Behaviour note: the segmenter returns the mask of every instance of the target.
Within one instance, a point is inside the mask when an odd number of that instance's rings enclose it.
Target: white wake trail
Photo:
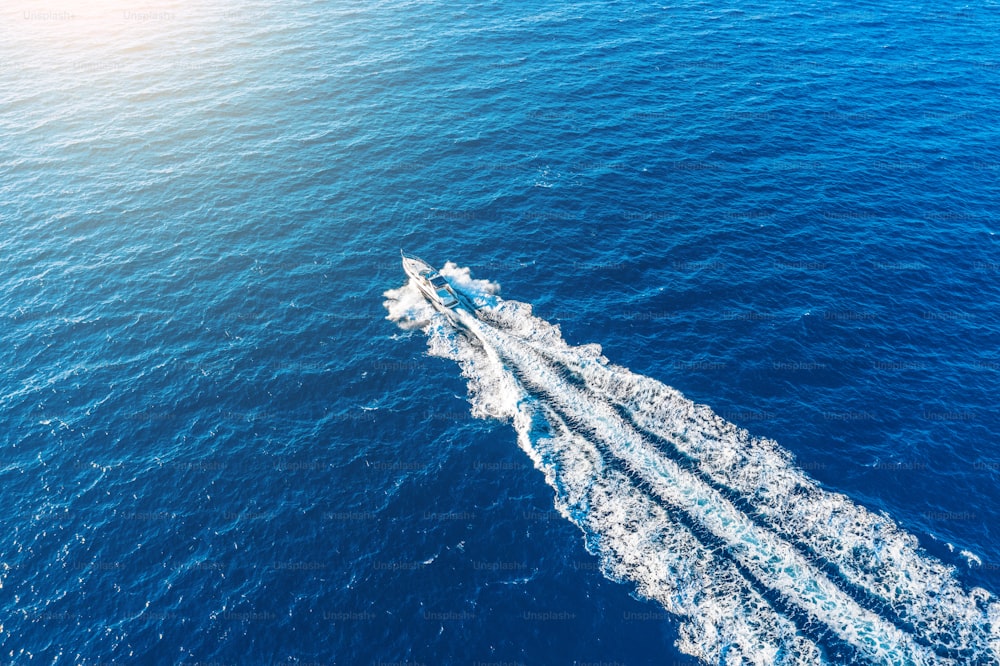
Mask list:
[[[572,347],[563,342],[558,327],[535,317],[528,305],[500,299],[493,283],[471,280],[468,270],[449,265],[441,272],[481,308],[477,316],[459,310],[455,320],[435,312],[411,284],[386,293],[390,320],[426,331],[431,353],[456,360],[468,380],[474,415],[513,421],[520,444],[556,492],[556,507],[587,534],[588,549],[600,556],[604,570],[612,578],[635,582],[638,592],[682,618],[678,647],[709,664],[801,664],[844,663],[803,633],[820,625],[871,664],[997,663],[998,606],[985,590],[964,591],[947,567],[919,552],[914,538],[842,496],[821,490],[790,462],[790,456],[770,440],[756,440],[662,384],[606,362],[596,345]],[[853,598],[850,584],[886,601],[896,615],[865,606],[870,600]],[[698,468],[683,467],[656,446],[651,436],[667,441]],[[906,579],[894,581],[889,568],[858,560],[858,550],[876,552]],[[731,491],[755,509],[748,515],[717,489]],[[941,585],[940,605],[920,588],[928,583]],[[849,587],[816,567],[835,565]],[[782,600],[777,608],[761,594],[762,589]]]
[[[507,326],[537,352],[564,365],[584,382],[589,390],[624,408],[639,427],[666,441],[697,464],[698,469],[715,482],[730,489],[746,499],[771,526],[838,570],[847,582],[879,600],[932,646],[965,655],[974,664],[976,658],[994,660],[999,652],[998,621],[1000,607],[988,592],[978,587],[966,592],[955,578],[954,569],[921,553],[916,537],[900,529],[891,519],[873,513],[842,495],[822,489],[793,464],[790,455],[771,440],[754,438],[702,405],[697,405],[666,385],[610,363],[593,348],[572,348],[552,333],[553,325],[523,313],[507,318],[501,309],[493,312],[500,326]]]

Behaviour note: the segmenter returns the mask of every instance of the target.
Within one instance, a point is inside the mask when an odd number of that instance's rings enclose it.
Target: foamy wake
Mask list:
[[[533,315],[529,304],[501,300],[496,284],[472,279],[468,270],[449,264],[441,272],[479,309],[476,316],[458,310],[462,326],[434,310],[411,284],[385,293],[390,321],[427,332],[430,354],[456,360],[468,382],[473,414],[513,422],[521,446],[555,491],[557,509],[584,532],[588,550],[600,557],[606,576],[635,584],[638,593],[681,618],[679,649],[710,664],[1000,664],[1000,605],[985,589],[964,590],[951,568],[921,552],[915,539],[886,517],[874,514],[842,495],[824,490],[794,465],[790,455],[771,440],[755,438],[666,385],[607,362],[598,345],[569,346],[557,327]]]

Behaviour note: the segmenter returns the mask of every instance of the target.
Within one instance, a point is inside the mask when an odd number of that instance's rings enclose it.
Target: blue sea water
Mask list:
[[[568,345],[599,344],[609,361],[676,389],[754,435],[775,439],[810,478],[915,536],[925,556],[952,567],[960,587],[1000,594],[1000,510],[997,396],[1000,390],[1000,187],[998,3],[834,3],[793,7],[773,2],[641,4],[620,2],[476,3],[379,2],[170,0],[154,3],[13,0],[0,9],[0,408],[5,426],[0,464],[0,658],[4,663],[701,664],[677,645],[685,620],[602,567],[600,533],[583,532],[556,509],[553,490],[508,423],[471,415],[465,366],[428,353],[428,336],[387,319],[384,294],[405,284],[397,253],[401,246],[439,265],[453,260],[558,327]],[[869,662],[826,635],[829,663]],[[778,593],[774,607],[804,625]]]

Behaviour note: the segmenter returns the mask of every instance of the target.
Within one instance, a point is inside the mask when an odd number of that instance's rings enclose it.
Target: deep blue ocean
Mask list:
[[[916,539],[914,562],[933,562],[962,595],[981,587],[995,612],[1000,586],[1000,130],[1000,3],[883,3],[383,2],[166,0],[149,4],[112,0],[12,0],[0,9],[0,462],[0,662],[16,664],[220,664],[693,666],[704,663],[879,663],[794,587],[800,569],[783,560],[791,588],[767,577],[727,530],[669,503],[644,465],[614,453],[618,441],[594,423],[618,423],[573,350],[595,342],[610,363],[669,387],[791,454],[793,472]],[[385,305],[405,284],[400,247],[443,267],[458,286],[463,273],[500,285],[502,299],[532,305],[535,331],[559,326],[551,363],[542,344],[511,343],[496,372],[521,386],[516,402],[565,430],[563,439],[476,412],[476,348],[443,324],[400,326]],[[851,584],[799,537],[797,523],[780,537],[846,592],[845,623],[864,624],[855,604],[930,655],[926,663],[996,663],[997,651],[948,647],[960,638],[921,630],[913,617],[945,607],[935,583],[899,611],[874,598],[874,583],[896,585],[884,572]],[[673,562],[657,591],[710,560],[816,652],[797,661],[766,640],[750,648],[732,618],[765,623],[741,600],[728,610],[711,572],[665,602],[640,584],[650,551]],[[725,497],[767,536],[801,505],[786,495],[783,514],[756,508],[767,487],[748,492],[696,470],[697,490]],[[608,514],[570,496],[597,488],[586,474],[564,486],[561,441],[587,445],[620,485],[601,485]],[[636,501],[693,548],[626,546],[636,533],[623,501]],[[861,571],[878,565],[881,538],[838,542],[841,529],[813,527]],[[1000,640],[1000,613],[990,630],[971,614],[971,646]],[[625,402],[615,404],[629,429],[643,425]]]

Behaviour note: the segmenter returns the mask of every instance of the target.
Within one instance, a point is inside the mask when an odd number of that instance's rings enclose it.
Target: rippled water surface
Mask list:
[[[736,5],[593,2],[476,4],[170,1],[146,5],[106,0],[11,1],[0,8],[0,412],[3,416],[0,656],[11,663],[621,663],[997,663],[1000,550],[996,397],[1000,392],[1000,293],[997,5]],[[464,329],[424,305],[398,265],[400,246],[440,266],[456,287],[486,300]]]

